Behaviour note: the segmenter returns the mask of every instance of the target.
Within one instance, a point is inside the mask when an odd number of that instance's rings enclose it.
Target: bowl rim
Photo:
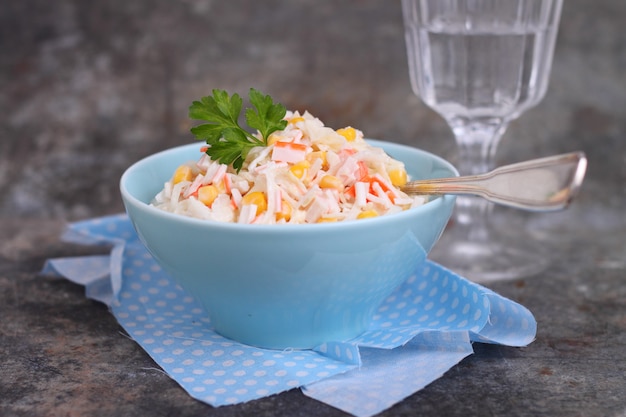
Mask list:
[[[191,226],[208,227],[231,232],[248,233],[254,234],[259,233],[290,234],[295,232],[314,233],[323,233],[330,230],[337,231],[348,231],[355,228],[370,227],[377,225],[381,226],[406,221],[422,212],[434,210],[436,205],[447,204],[454,204],[455,196],[451,195],[442,195],[420,206],[397,213],[352,221],[342,221],[326,223],[306,224],[245,224],[215,221],[190,217],[175,213],[168,212],[157,208],[135,197],[127,188],[126,183],[133,172],[139,169],[151,160],[183,148],[201,147],[202,143],[189,143],[166,149],[153,153],[138,160],[125,169],[119,180],[119,187],[125,207],[128,203],[140,210],[145,211],[164,220],[177,221]],[[400,143],[370,138],[364,139],[373,146],[383,147],[387,145],[397,146],[426,155],[447,167],[458,177],[458,170],[450,162],[439,156],[425,150]]]

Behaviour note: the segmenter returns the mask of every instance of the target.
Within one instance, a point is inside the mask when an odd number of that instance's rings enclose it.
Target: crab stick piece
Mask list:
[[[248,204],[250,205],[244,205],[241,209],[239,215],[238,223],[245,224],[249,224],[253,222],[256,216],[257,206],[253,204]]]
[[[314,223],[318,221],[318,219],[322,217],[322,215],[327,213],[328,209],[326,202],[322,201],[324,198],[317,198],[313,200],[311,205],[306,212],[305,219],[307,223]]]
[[[195,194],[202,185],[203,180],[204,176],[202,174],[198,174],[191,184],[190,185],[183,194],[185,198],[189,197],[191,195]]]
[[[231,202],[232,204],[234,209],[240,207],[242,198],[242,194],[238,188],[232,188],[231,193]]]
[[[228,166],[224,164],[220,164],[219,167],[214,175],[211,180],[212,183],[217,183],[221,181],[226,173]]]
[[[232,180],[229,174],[225,174],[223,177],[223,183],[225,191],[227,194],[231,194],[232,192]]]
[[[372,184],[372,188],[373,194],[374,194],[378,197],[379,197],[383,205],[387,208],[392,207],[393,203],[387,194],[387,193],[380,184],[379,182],[373,182]]]
[[[355,205],[362,207],[366,205],[367,201],[367,196],[369,192],[370,184],[367,182],[360,181],[355,184],[354,188],[355,192]]]
[[[283,142],[279,141],[274,144],[274,146],[271,159],[274,161],[292,163],[296,163],[301,161],[305,159],[306,155],[307,146],[303,144],[288,142]]]

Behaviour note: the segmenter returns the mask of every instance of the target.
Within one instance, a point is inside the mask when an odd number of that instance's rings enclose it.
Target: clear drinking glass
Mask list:
[[[457,167],[462,175],[483,173],[493,168],[494,155],[499,141],[509,122],[539,102],[546,93],[562,4],[562,0],[402,0],[402,4],[411,84],[414,92],[429,106],[445,119],[453,131],[458,147],[459,155]],[[520,234],[519,239],[500,242],[495,238],[488,219],[493,205],[479,198],[458,196],[453,220],[430,255],[434,260],[467,277],[479,281],[512,278],[535,273],[545,265],[534,244]]]

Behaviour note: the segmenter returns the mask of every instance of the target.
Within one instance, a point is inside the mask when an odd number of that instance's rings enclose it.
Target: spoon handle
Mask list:
[[[436,194],[473,195],[480,196],[495,203],[532,211],[551,211],[566,208],[577,193],[582,183],[586,171],[587,161],[584,152],[573,152],[565,154],[531,160],[500,167],[484,174],[469,176],[423,180],[409,182],[401,188],[408,194]]]

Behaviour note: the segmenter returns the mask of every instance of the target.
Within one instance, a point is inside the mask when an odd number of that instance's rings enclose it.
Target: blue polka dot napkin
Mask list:
[[[379,413],[434,381],[472,352],[472,342],[494,343],[512,346],[525,346],[534,340],[537,322],[526,308],[483,287],[468,281],[430,261],[421,267],[380,306],[367,332],[350,341],[329,341],[311,350],[267,350],[244,345],[225,338],[215,332],[203,308],[190,294],[186,294],[156,263],[139,240],[126,215],[116,215],[71,224],[63,239],[76,243],[112,245],[111,255],[49,259],[42,272],[64,277],[85,286],[87,297],[107,304],[122,327],[156,362],[159,366],[193,397],[215,407],[241,403],[300,387],[304,394],[358,417],[368,417]]]

